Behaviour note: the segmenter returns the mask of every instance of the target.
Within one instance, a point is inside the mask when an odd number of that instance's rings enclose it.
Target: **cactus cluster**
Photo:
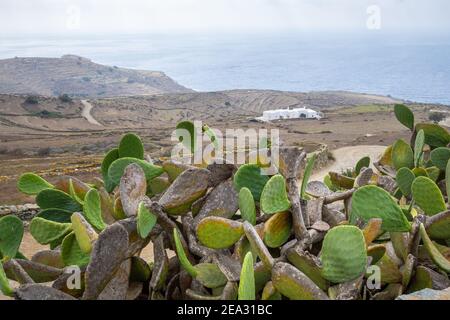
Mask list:
[[[19,250],[24,231],[23,223],[14,216],[0,218],[0,289],[4,294],[20,299],[139,299],[260,300],[305,299],[309,300],[390,299],[426,288],[439,289],[450,287],[450,213],[448,209],[450,178],[450,135],[446,129],[434,124],[414,123],[414,115],[407,106],[397,105],[394,114],[412,133],[411,141],[397,140],[371,168],[370,158],[364,157],[345,173],[330,172],[323,181],[309,181],[315,160],[300,148],[279,147],[280,166],[277,174],[269,176],[263,174],[259,164],[246,164],[239,167],[218,161],[192,167],[169,159],[156,164],[145,161],[142,139],[133,134],[126,134],[117,147],[107,153],[101,166],[102,179],[93,184],[86,184],[74,178],[62,177],[52,184],[32,173],[22,175],[18,183],[18,189],[28,195],[34,195],[41,211],[30,223],[29,232],[39,243],[50,247],[27,258]],[[79,288],[68,287],[69,267],[79,266],[81,284]],[[151,242],[154,256],[152,261],[146,261],[139,255]],[[373,278],[372,270],[379,270],[378,285],[366,286],[366,280]],[[177,126],[195,136],[192,123],[184,122]],[[214,140],[214,132],[205,125],[202,131]],[[17,281],[21,285],[14,289],[8,280]],[[193,139],[186,146],[194,148]]]

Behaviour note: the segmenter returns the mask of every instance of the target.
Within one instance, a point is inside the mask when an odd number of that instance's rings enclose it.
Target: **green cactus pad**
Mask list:
[[[243,226],[240,222],[227,219],[219,217],[206,217],[198,224],[197,229],[197,237],[202,244],[210,248],[217,249],[223,249],[228,248],[237,242],[241,237],[244,233]]]
[[[329,300],[328,296],[310,279],[303,273],[292,265],[282,262],[277,262],[272,269],[272,283],[278,292],[292,300]]]
[[[14,258],[17,254],[23,237],[24,230],[23,223],[17,216],[10,215],[0,218],[0,254],[4,257]]]
[[[44,219],[60,223],[70,223],[70,219],[73,213],[72,212],[60,209],[47,209],[40,211],[36,216]]]
[[[241,216],[244,220],[249,222],[253,225],[257,224],[256,223],[256,209],[254,199],[250,189],[243,187],[239,192],[239,208],[241,215]]]
[[[248,252],[245,256],[240,275],[239,287],[238,292],[238,300],[255,300],[255,278],[253,264],[253,257],[251,252]]]
[[[97,233],[95,231],[92,227],[80,213],[74,213],[71,218],[72,228],[75,234],[76,238],[81,250],[87,254],[88,254],[92,251],[93,243],[98,237]]]
[[[109,168],[108,173],[111,180],[117,185],[120,183],[121,178],[124,173],[126,167],[133,163],[138,164],[143,170],[147,181],[151,180],[159,176],[164,172],[162,168],[149,163],[143,160],[132,158],[121,158],[113,162]]]
[[[71,224],[67,223],[61,223],[55,222],[41,218],[35,217],[31,222],[29,227],[31,235],[33,236],[36,241],[43,245],[48,244],[63,237],[71,231]]]
[[[187,257],[186,253],[181,242],[178,230],[174,228],[173,230],[173,234],[176,250],[177,255],[181,265],[186,272],[188,272],[191,277],[195,278],[197,275],[197,271],[191,263]]]
[[[72,212],[81,211],[82,209],[81,205],[68,194],[62,191],[54,189],[45,189],[38,194],[36,198],[36,202],[38,206],[42,209],[60,209]]]
[[[440,169],[434,166],[426,168],[427,175],[432,181],[437,182],[439,178],[441,172]]]
[[[403,167],[412,168],[414,167],[414,154],[409,144],[405,142],[406,141],[400,139],[395,142],[393,146],[392,153],[392,159],[393,165],[396,170],[398,170]]]
[[[450,148],[444,147],[440,147],[431,151],[430,155],[432,163],[437,167],[442,170],[446,170],[446,166],[450,158]]]
[[[12,297],[14,295],[14,291],[11,287],[9,283],[8,279],[3,268],[2,262],[0,260],[0,290],[4,295]]]
[[[412,184],[416,177],[415,174],[408,168],[404,167],[400,169],[399,169],[396,176],[396,182],[404,196],[409,196],[411,193],[411,188]]]
[[[410,230],[410,225],[407,219],[398,205],[393,199],[388,192],[383,189],[376,186],[369,185],[358,189],[353,195],[352,200],[352,208],[350,221],[353,223],[359,218],[366,222],[373,218],[378,218],[382,219],[382,229],[385,231],[392,231],[405,232]]]
[[[306,193],[306,189],[314,167],[317,156],[317,154],[313,154],[312,156],[308,158],[306,166],[303,175],[300,191],[300,195],[301,199],[307,200],[310,198],[309,197]]]
[[[132,133],[130,133],[123,136],[119,144],[118,152],[121,159],[126,157],[139,159],[143,160],[144,158],[144,147],[140,137]]]
[[[167,174],[170,182],[172,183],[178,176],[191,167],[185,164],[169,160],[162,162],[162,167],[163,169]]]
[[[287,195],[286,187],[286,183],[284,177],[280,175],[275,175],[265,185],[261,195],[260,201],[261,209],[264,213],[269,214],[273,214],[279,212],[285,211],[289,209],[291,205]]]
[[[426,177],[419,177],[414,180],[412,187],[412,194],[413,198],[418,206],[424,211],[426,215],[431,216],[446,210],[446,205],[444,199],[440,190],[438,186],[430,179]]]
[[[277,248],[283,245],[289,238],[291,234],[292,224],[292,217],[290,212],[280,212],[275,214],[265,223],[264,228],[264,242],[268,247],[273,248]]]
[[[394,112],[396,117],[399,122],[412,131],[414,130],[414,115],[410,109],[406,106],[402,104],[396,104],[394,107]]]
[[[433,147],[446,147],[450,142],[450,135],[448,130],[436,124],[426,123],[421,123],[416,125],[416,131],[424,130],[425,136],[425,143]]]
[[[176,134],[179,140],[187,149],[191,151],[191,153],[194,153],[196,145],[196,129],[194,123],[190,121],[183,121],[179,123],[178,123],[176,127]]]
[[[253,197],[255,201],[259,201],[261,196],[262,191],[266,183],[268,182],[269,178],[268,176],[261,174],[261,168],[254,164],[245,164],[240,167],[237,171],[234,176],[234,182],[236,190],[240,191],[241,188],[246,187],[252,192]]]
[[[369,168],[370,164],[370,157],[366,156],[366,157],[361,158],[357,163],[355,167],[354,173],[356,176],[359,175],[360,172],[362,168]]]
[[[385,166],[392,166],[392,144],[385,149],[385,150],[379,161],[379,164]]]
[[[420,130],[417,134],[416,136],[414,148],[414,164],[417,168],[419,166],[421,161],[421,157],[423,153],[423,150],[425,142],[425,134],[423,130]]]
[[[450,273],[450,261],[447,260],[436,247],[431,240],[428,235],[423,224],[420,224],[420,234],[425,247],[429,255],[435,264],[441,269],[447,273]]]
[[[194,266],[197,273],[196,278],[202,285],[206,287],[211,289],[216,288],[223,286],[227,283],[227,279],[217,265],[212,263],[201,263]]]
[[[157,221],[157,217],[147,209],[143,201],[139,205],[138,209],[137,220],[137,231],[141,238],[145,239],[150,233],[155,225]]]
[[[327,291],[329,286],[329,282],[322,276],[322,268],[320,264],[320,260],[311,254],[307,252],[294,247],[287,250],[287,258],[289,262],[302,272],[316,284],[321,290]]]
[[[22,175],[21,175],[18,181],[17,186],[19,190],[20,191],[25,194],[30,195],[35,195],[42,191],[43,190],[48,189],[52,189],[55,187],[54,186],[39,176],[33,173],[26,173]]]
[[[62,242],[61,249],[61,256],[65,266],[69,266],[76,265],[82,267],[88,265],[90,259],[90,255],[83,252],[80,247],[73,231],[67,235],[65,237]]]
[[[101,231],[106,228],[106,224],[104,222],[102,218],[101,202],[99,193],[96,189],[92,189],[86,194],[83,207],[83,213],[86,219],[93,227],[99,231]]]
[[[322,247],[321,260],[323,264],[322,275],[324,278],[334,283],[341,283],[356,279],[363,273],[366,267],[367,259],[365,240],[362,232],[358,227],[347,225],[333,227],[325,236]]]
[[[120,158],[119,153],[119,151],[116,147],[108,152],[104,158],[102,163],[101,166],[101,171],[104,183],[105,188],[108,192],[112,192],[116,185],[110,178],[108,173],[110,165],[115,161]]]
[[[416,177],[421,177],[419,176],[428,177],[428,174],[425,168],[420,167],[418,168],[414,168],[412,171]]]
[[[84,198],[85,194],[78,193],[75,186],[74,185],[73,179],[69,179],[69,193],[72,198],[82,206],[83,206],[84,202]]]

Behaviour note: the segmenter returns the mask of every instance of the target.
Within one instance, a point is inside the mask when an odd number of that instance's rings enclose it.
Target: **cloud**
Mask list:
[[[378,5],[381,11],[382,27],[386,30],[450,30],[450,1],[446,0],[321,0],[32,0],[0,0],[0,33],[72,33],[76,32],[93,33],[122,33],[145,32],[232,31],[237,32],[250,31],[303,30],[361,30],[365,28],[368,16],[366,10],[369,5]]]

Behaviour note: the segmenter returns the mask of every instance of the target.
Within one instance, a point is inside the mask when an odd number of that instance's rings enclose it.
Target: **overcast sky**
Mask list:
[[[190,32],[223,31],[228,32],[245,31],[314,30],[349,30],[359,31],[367,29],[367,24],[378,26],[385,31],[396,31],[400,30],[417,31],[428,30],[450,32],[450,0],[444,0],[0,0],[0,33],[9,34],[34,33],[105,33],[172,32]]]

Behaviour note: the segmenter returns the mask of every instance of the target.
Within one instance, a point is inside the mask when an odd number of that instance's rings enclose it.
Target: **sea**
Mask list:
[[[59,57],[66,54],[80,55],[102,64],[137,69],[162,71],[184,86],[199,91],[216,91],[236,89],[266,89],[301,92],[339,90],[385,95],[410,101],[450,105],[450,32],[442,34],[413,33],[405,32],[393,34],[386,34],[374,31],[354,34],[340,33],[309,33],[305,32],[243,33],[226,34],[222,33],[198,34],[163,34],[47,35],[18,35],[0,36],[0,59],[19,57]]]

